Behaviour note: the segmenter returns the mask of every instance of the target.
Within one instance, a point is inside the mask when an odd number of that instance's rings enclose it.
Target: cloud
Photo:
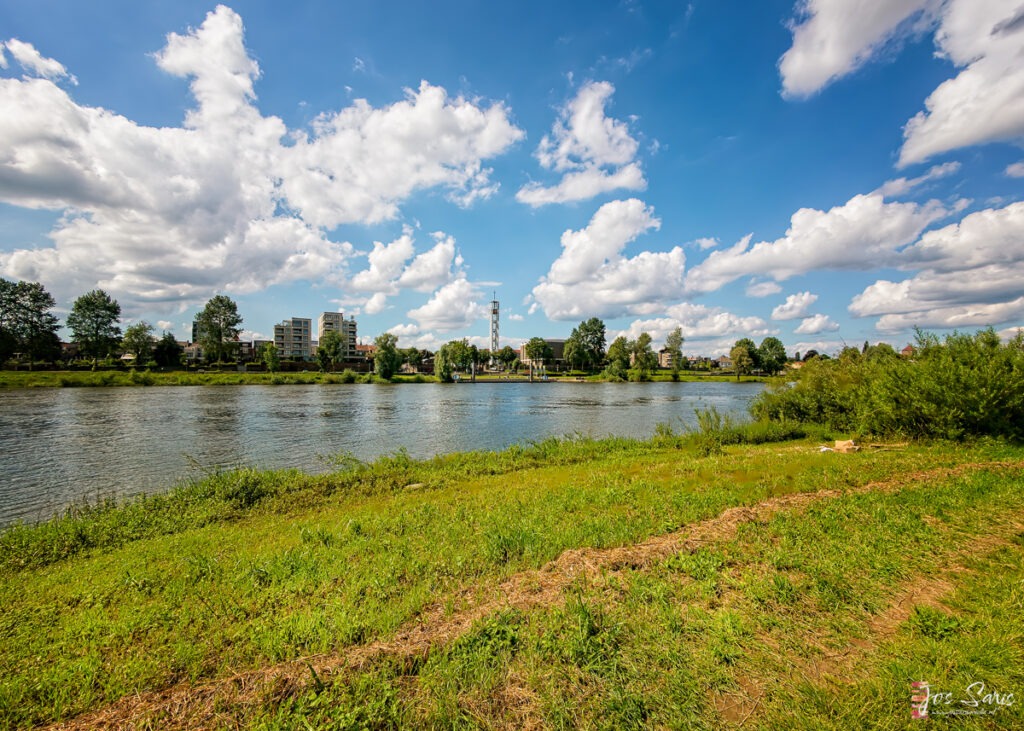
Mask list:
[[[780,293],[782,290],[781,286],[774,282],[770,281],[757,281],[754,277],[749,281],[745,291],[746,296],[757,298],[765,297]]]
[[[7,68],[7,63],[2,51],[4,47],[27,73],[39,77],[56,82],[62,79],[67,79],[73,86],[78,84],[77,78],[68,73],[64,65],[53,59],[44,57],[38,52],[32,44],[12,38],[5,43],[0,44],[0,58],[4,58],[0,68]]]
[[[625,247],[643,233],[660,228],[660,220],[655,217],[653,210],[637,199],[607,202],[596,212],[586,228],[577,231],[566,230],[561,237],[562,252],[531,292],[536,302],[550,319],[567,320],[592,316],[615,317],[630,314],[636,315],[651,314],[663,309],[664,303],[680,299],[686,256],[678,246],[667,252],[641,252],[632,258],[622,255]]]
[[[538,183],[530,183],[519,190],[515,198],[521,202],[536,207],[551,203],[560,203],[583,200],[617,189],[642,190],[647,184],[637,159],[638,143],[630,134],[627,124],[605,116],[605,108],[615,89],[609,82],[590,82],[581,87],[575,98],[560,110],[551,134],[543,137],[536,152],[537,158],[543,168],[564,174],[556,186],[546,187]]]
[[[524,316],[523,316],[519,314],[513,314],[515,313],[508,315],[508,319],[511,321],[519,322],[524,320]]]
[[[877,191],[887,198],[900,197],[924,183],[954,174],[960,170],[962,164],[954,161],[934,166],[921,176],[909,179],[904,177],[888,181],[881,186]]]
[[[717,238],[709,237],[704,237],[696,239],[693,243],[700,249],[705,250],[717,247],[720,243]]]
[[[502,153],[523,135],[502,105],[449,97],[444,89],[425,82],[393,105],[375,108],[360,99],[344,110],[320,114],[309,130],[290,131],[279,118],[263,116],[255,105],[259,67],[245,47],[241,16],[220,5],[195,30],[168,34],[166,46],[153,57],[164,72],[188,78],[196,106],[187,112],[182,127],[149,128],[102,108],[79,105],[49,78],[0,79],[0,201],[17,206],[65,212],[51,234],[53,247],[0,253],[0,274],[45,281],[59,299],[101,286],[120,300],[128,315],[143,305],[169,307],[202,302],[217,291],[254,292],[278,283],[311,280],[343,284],[354,249],[348,242],[331,241],[326,232],[340,223],[372,223],[396,216],[400,203],[417,191],[436,188],[464,198],[485,197],[494,188],[481,161]],[[414,266],[426,291],[433,285],[425,261]]]
[[[158,320],[156,324],[159,329],[163,331],[173,331],[174,324],[172,321],[164,320]]]
[[[925,204],[886,202],[879,192],[854,197],[844,204],[826,211],[804,208],[794,213],[785,236],[772,242],[760,242],[750,247],[750,235],[728,249],[714,251],[700,264],[689,271],[686,277],[686,290],[692,293],[704,293],[714,291],[740,277],[755,275],[770,277],[778,281],[819,269],[850,270],[870,270],[889,262],[899,248],[915,240],[924,228],[950,213],[939,203],[933,200]]]
[[[816,314],[802,320],[801,324],[793,332],[799,334],[813,335],[823,332],[835,331],[839,329],[839,325],[832,320],[830,316],[823,314]]]
[[[481,301],[482,295],[478,288],[467,280],[463,274],[458,278],[437,290],[426,304],[407,313],[409,317],[417,321],[421,329],[448,332],[468,328],[476,321],[487,316],[488,310]]]
[[[940,84],[925,100],[925,109],[909,120],[904,129],[904,142],[900,152],[898,166],[903,167],[963,147],[999,141],[1017,140],[1024,136],[1024,57],[1020,52],[1024,36],[1024,25],[1020,22],[1022,9],[1018,0],[950,0],[943,7],[941,24],[935,37],[939,55],[961,70],[956,76]]]
[[[778,333],[763,318],[752,316],[739,316],[722,308],[689,303],[680,303],[666,308],[664,317],[634,320],[626,330],[616,332],[630,338],[635,338],[642,332],[648,332],[655,342],[662,342],[674,329],[679,328],[686,341],[697,341],[720,338],[727,336],[746,337],[763,337]]]
[[[918,241],[902,252],[896,263],[900,268],[917,271],[915,275],[901,281],[879,280],[854,297],[848,309],[856,317],[879,316],[876,328],[885,331],[897,331],[916,325],[923,327],[970,327],[1003,324],[1024,316],[1024,203],[1014,203],[1000,209],[987,209],[970,214],[959,222],[924,234]]]
[[[1024,177],[1024,161],[1019,162],[1008,165],[1005,170],[1005,174],[1009,177],[1019,178]]]
[[[788,296],[783,304],[774,308],[771,315],[771,320],[788,320],[802,318],[806,317],[808,309],[813,303],[817,301],[818,296],[809,292],[802,292]]]
[[[802,0],[796,4],[798,19],[791,25],[793,44],[780,60],[779,67],[783,85],[783,95],[789,97],[806,97],[814,94],[832,82],[849,74],[861,67],[883,47],[915,28],[915,22],[923,11],[938,4],[932,0]]]

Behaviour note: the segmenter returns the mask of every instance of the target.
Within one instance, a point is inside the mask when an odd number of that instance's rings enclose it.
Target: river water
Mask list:
[[[18,520],[32,522],[49,517],[73,503],[165,490],[200,471],[221,467],[252,466],[271,468],[294,467],[313,472],[329,468],[323,457],[346,452],[365,460],[403,448],[417,459],[454,451],[493,450],[554,435],[621,436],[648,437],[661,422],[678,431],[695,423],[695,409],[714,406],[721,412],[742,415],[762,385],[745,383],[658,383],[636,384],[570,383],[482,383],[466,384],[261,386],[31,389],[0,392],[0,527]]]

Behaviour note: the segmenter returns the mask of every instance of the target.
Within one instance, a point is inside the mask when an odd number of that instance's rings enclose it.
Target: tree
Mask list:
[[[268,342],[263,346],[261,354],[261,359],[268,372],[273,373],[277,372],[280,367],[280,357],[279,352],[276,346],[273,342]]]
[[[773,375],[781,371],[786,362],[787,357],[783,343],[777,337],[769,336],[764,339],[758,349],[758,359],[763,370]]]
[[[135,356],[135,365],[144,365],[150,361],[153,351],[152,335],[153,329],[151,325],[145,321],[141,321],[126,328],[121,343],[122,350]]]
[[[605,372],[610,377],[623,380],[627,377],[630,364],[630,354],[632,345],[624,336],[620,336],[612,342],[607,351],[607,359],[608,363]]]
[[[333,372],[337,364],[341,360],[343,343],[341,335],[337,330],[328,330],[321,334],[317,349],[317,359],[320,366],[321,370],[326,371],[329,365]]]
[[[167,367],[179,365],[184,349],[177,341],[172,332],[164,331],[163,335],[153,348],[153,360],[161,367]]]
[[[60,355],[60,342],[57,333],[59,321],[50,311],[55,305],[55,300],[40,284],[21,281],[16,283],[0,279],[0,363],[16,353],[20,353],[28,357],[30,367],[34,360],[56,360]]]
[[[216,295],[206,303],[205,307],[197,316],[199,341],[208,362],[222,362],[231,356],[236,349],[238,337],[241,331],[240,326],[243,321],[237,310],[237,304],[225,295]]]
[[[102,290],[97,289],[79,297],[74,303],[66,322],[82,354],[93,359],[94,367],[98,358],[107,356],[120,340],[121,331],[117,323],[121,313],[120,305]]]
[[[606,330],[605,324],[599,318],[593,317],[581,323],[576,329],[586,360],[584,366],[595,371],[604,362],[605,356]]]
[[[665,346],[671,360],[671,373],[673,381],[677,381],[679,377],[679,373],[682,359],[682,346],[684,342],[680,327],[676,327],[667,337]]]
[[[752,364],[749,370],[751,371],[761,367],[757,346],[754,343],[750,338],[743,338],[735,342],[735,345],[742,345],[746,347]]]
[[[525,347],[525,356],[535,364],[539,361],[542,366],[553,357],[553,351],[549,344],[542,338],[538,337],[534,337],[529,340]]]
[[[408,364],[412,368],[418,371],[421,366],[422,366],[425,356],[424,352],[415,347],[411,347],[400,351],[404,362]]]
[[[517,352],[510,346],[506,345],[498,351],[497,356],[498,359],[506,369],[510,369],[512,365],[518,358]]]
[[[453,341],[441,346],[435,354],[434,361],[434,368],[435,376],[443,383],[449,383],[452,381],[453,365],[451,358],[451,345],[460,341]]]
[[[389,379],[396,374],[401,365],[401,358],[397,348],[398,337],[392,333],[387,332],[378,336],[375,340],[376,351],[374,357],[374,367],[378,376],[385,379]]]
[[[566,341],[564,347],[563,356],[570,369],[586,367],[587,359],[587,354],[585,350],[577,328],[574,328],[570,336]]]
[[[454,340],[447,343],[447,357],[453,370],[460,371],[465,371],[469,370],[473,362],[473,352],[467,340]]]
[[[736,342],[730,353],[730,357],[732,361],[737,380],[738,381],[742,375],[749,373],[754,367],[754,361],[749,347],[743,339]]]
[[[628,343],[632,362],[632,369],[630,375],[633,380],[648,380],[651,374],[657,367],[657,357],[654,353],[651,345],[652,339],[649,333],[643,331],[635,341]]]

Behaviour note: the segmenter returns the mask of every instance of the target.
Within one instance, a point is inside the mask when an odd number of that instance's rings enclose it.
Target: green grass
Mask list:
[[[224,371],[170,371],[166,372],[138,370],[122,371],[12,371],[2,370],[0,374],[0,389],[61,387],[65,388],[84,387],[173,386],[274,385],[300,385],[319,384],[437,382],[432,376],[397,376],[391,381],[386,381],[371,374],[358,374],[352,371],[325,373],[312,370],[307,372],[259,373]]]
[[[433,603],[461,606],[465,593],[486,595],[509,575],[542,566],[571,548],[625,546],[776,495],[855,486],[905,473],[971,461],[1022,456],[1022,450],[996,442],[921,445],[849,455],[819,454],[813,440],[736,447],[733,442],[764,442],[755,427],[720,426],[721,437],[710,451],[697,435],[676,435],[662,428],[653,440],[550,440],[501,452],[452,455],[419,463],[400,453],[368,465],[340,458],[337,471],[325,475],[241,470],[217,474],[164,495],[121,505],[93,506],[37,526],[19,526],[0,533],[0,725],[17,728],[66,719],[142,691],[233,676],[237,672],[386,639]],[[863,634],[864,617],[881,610],[898,583],[942,564],[943,555],[1024,504],[1020,480],[980,477],[915,486],[895,495],[852,495],[744,527],[736,538],[641,569],[583,578],[555,606],[488,614],[469,633],[415,661],[381,660],[354,674],[321,679],[223,711],[246,727],[433,727],[522,725],[532,719],[546,726],[626,728],[654,724],[719,728],[713,698],[749,677],[779,679],[771,697],[805,701],[800,686],[787,682],[786,658],[761,639],[791,644],[800,657]],[[964,626],[927,616],[916,621],[941,642]],[[1009,655],[990,660],[999,685],[1020,684],[1006,664],[1018,657],[1011,642]],[[768,723],[777,709],[765,700],[757,723]],[[794,427],[782,435],[796,438],[806,433]]]

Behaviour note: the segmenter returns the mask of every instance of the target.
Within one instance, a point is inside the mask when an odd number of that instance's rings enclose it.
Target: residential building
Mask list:
[[[665,369],[670,369],[674,367],[675,363],[675,353],[667,348],[664,348],[658,351],[658,357],[659,367]],[[680,368],[684,368],[685,364],[681,362],[680,364]]]
[[[346,320],[342,312],[323,312],[318,319],[318,338],[322,339],[325,332],[336,331],[341,334],[342,348],[341,357],[342,361],[353,359],[357,357],[357,330],[356,321],[351,317]]]
[[[283,359],[308,361],[312,358],[312,322],[310,318],[298,318],[294,317],[274,326],[274,342],[279,352],[279,356]]]

